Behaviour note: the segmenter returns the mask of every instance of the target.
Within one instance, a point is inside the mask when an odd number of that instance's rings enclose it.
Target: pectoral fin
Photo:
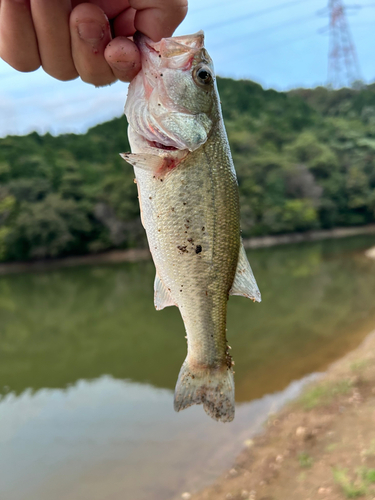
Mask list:
[[[166,307],[176,305],[171,296],[169,291],[167,289],[164,284],[160,279],[157,273],[156,274],[154,284],[154,303],[156,310],[161,310]]]
[[[123,153],[119,155],[134,167],[145,170],[151,173],[157,178],[162,177],[179,165],[188,152],[184,150],[182,151],[174,151],[173,153],[162,156],[150,154],[139,154]]]
[[[261,302],[261,295],[259,290],[254,276],[247,258],[242,242],[241,242],[239,255],[235,278],[231,289],[229,293],[231,295],[238,295],[248,297],[254,301]]]
[[[157,155],[147,154],[138,154],[124,153],[120,153],[121,157],[130,164],[135,167],[143,169],[148,171],[155,172],[162,168],[165,160],[165,158]]]

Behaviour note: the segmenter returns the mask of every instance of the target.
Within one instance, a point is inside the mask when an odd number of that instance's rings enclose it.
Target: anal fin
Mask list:
[[[170,293],[167,289],[164,284],[159,277],[157,273],[156,274],[154,284],[154,303],[156,310],[161,310],[168,306],[172,306],[176,305],[172,298]]]
[[[261,295],[251,268],[242,242],[241,242],[239,255],[235,277],[232,287],[229,293],[231,295],[238,295],[247,297],[257,302],[261,302]]]

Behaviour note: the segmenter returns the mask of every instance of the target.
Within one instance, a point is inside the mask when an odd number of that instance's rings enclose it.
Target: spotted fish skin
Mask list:
[[[187,332],[188,352],[180,372],[175,393],[175,409],[178,411],[194,404],[202,403],[206,412],[215,419],[227,422],[234,418],[234,386],[232,364],[226,340],[226,324],[227,302],[229,294],[241,294],[260,301],[260,294],[243,250],[240,235],[238,185],[221,113],[220,103],[215,82],[212,62],[203,46],[203,33],[193,35],[164,39],[156,44],[142,35],[136,36],[136,42],[141,52],[143,69],[131,84],[125,110],[129,123],[129,139],[133,153],[122,156],[134,166],[143,223],[156,269],[155,290],[155,305],[158,310],[174,304],[179,308]]]

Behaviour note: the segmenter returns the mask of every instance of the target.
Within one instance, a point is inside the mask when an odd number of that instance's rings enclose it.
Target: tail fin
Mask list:
[[[235,411],[234,392],[234,384],[233,373],[231,369],[226,367],[221,369],[208,369],[204,371],[195,371],[189,365],[187,358],[181,368],[175,390],[174,404],[174,408],[177,412],[195,404],[203,404],[204,409],[209,416],[216,420],[224,422],[229,422],[233,420]]]

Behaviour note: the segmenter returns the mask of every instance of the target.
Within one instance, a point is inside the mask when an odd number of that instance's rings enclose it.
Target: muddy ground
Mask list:
[[[341,500],[348,498],[359,498],[375,500],[375,330],[361,346],[331,367],[322,379],[305,388],[301,397],[288,405],[278,414],[270,415],[262,434],[244,443],[244,449],[231,469],[212,486],[195,495],[184,495],[193,500]]]

